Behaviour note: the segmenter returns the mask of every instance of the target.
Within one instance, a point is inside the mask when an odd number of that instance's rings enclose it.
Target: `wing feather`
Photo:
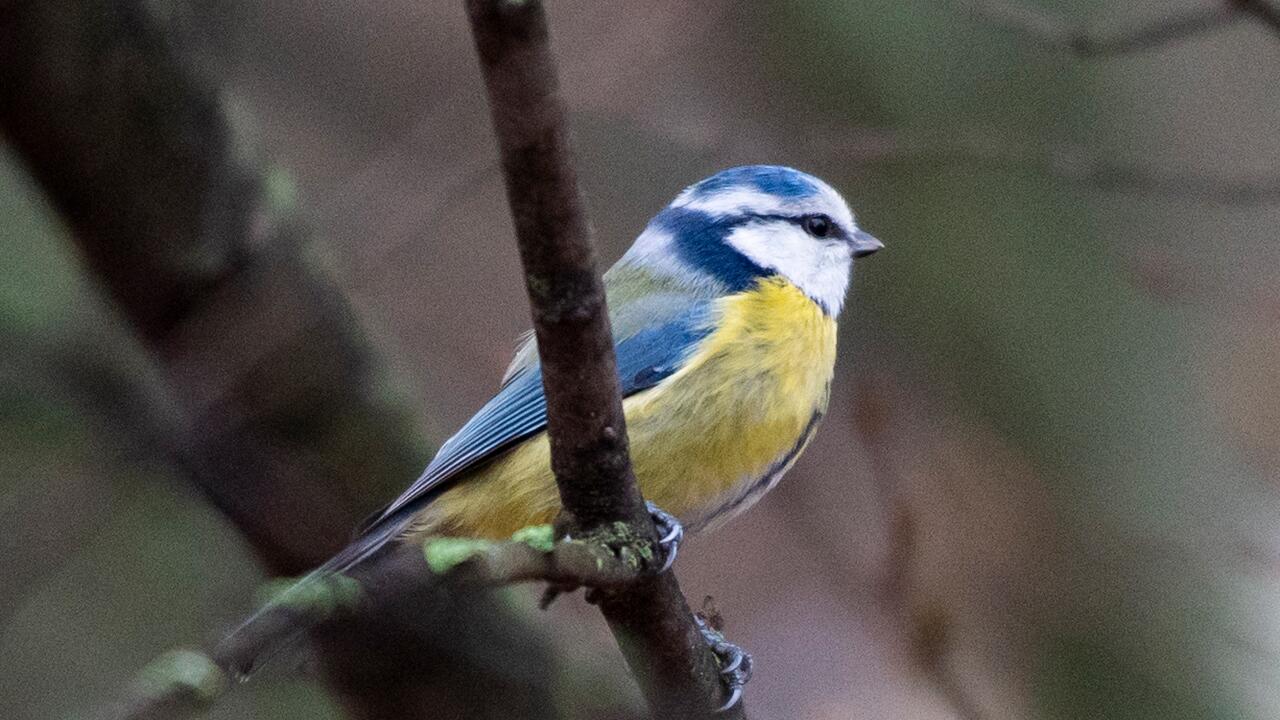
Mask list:
[[[413,512],[427,503],[460,475],[493,458],[522,441],[543,431],[546,425],[546,405],[540,368],[535,353],[521,350],[527,361],[514,363],[498,393],[452,437],[443,444],[435,457],[416,481],[400,496],[363,526],[360,533],[367,534],[391,518]],[[707,320],[709,302],[685,303],[683,311],[665,321],[648,325],[615,345],[623,397],[654,387],[677,370],[711,329]]]

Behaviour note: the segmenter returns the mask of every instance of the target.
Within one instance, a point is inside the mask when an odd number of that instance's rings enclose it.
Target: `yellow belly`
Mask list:
[[[727,510],[745,507],[766,474],[776,479],[795,458],[813,427],[813,421],[826,409],[835,358],[836,324],[799,290],[781,279],[763,279],[754,289],[718,300],[716,328],[681,370],[654,387],[624,400],[634,470],[644,496],[696,528]],[[539,434],[463,478],[421,512],[411,535],[442,534],[502,538],[527,525],[552,521],[560,506],[550,466],[546,434]]]

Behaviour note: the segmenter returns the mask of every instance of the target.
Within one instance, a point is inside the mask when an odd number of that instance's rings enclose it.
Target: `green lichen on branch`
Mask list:
[[[621,521],[615,521],[578,539],[584,542],[596,544],[608,548],[619,561],[628,569],[637,573],[644,571],[655,561],[656,556],[651,539],[629,523]]]
[[[227,687],[226,675],[211,658],[201,652],[185,649],[175,649],[158,657],[140,671],[134,683],[137,692],[143,696],[155,698],[181,695],[201,705],[213,702]]]
[[[330,575],[323,577],[299,580],[295,579],[277,579],[264,584],[257,590],[260,604],[291,608],[313,617],[326,617],[339,609],[356,607],[362,599],[362,589],[358,580],[342,575]]]
[[[437,575],[450,575],[461,581],[492,585],[536,581],[600,588],[626,585],[649,572],[656,556],[651,541],[626,523],[618,522],[604,526],[579,537],[557,538],[553,525],[537,525],[520,529],[507,541],[452,537],[430,538],[423,543],[423,552],[430,570]]]
[[[440,575],[448,573],[461,564],[492,548],[496,544],[491,541],[468,538],[443,537],[428,539],[423,546],[425,559],[431,571],[436,574]]]
[[[536,525],[522,528],[511,535],[511,541],[522,543],[536,550],[546,553],[552,552],[555,546],[555,531],[553,525]]]

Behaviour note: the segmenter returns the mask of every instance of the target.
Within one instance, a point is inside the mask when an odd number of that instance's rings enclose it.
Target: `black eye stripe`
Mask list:
[[[750,218],[771,221],[781,221],[793,224],[805,230],[806,219],[817,217],[824,217],[830,224],[830,232],[823,239],[838,239],[847,240],[848,236],[844,228],[832,218],[824,214],[810,214],[797,216],[777,214],[756,214]]]

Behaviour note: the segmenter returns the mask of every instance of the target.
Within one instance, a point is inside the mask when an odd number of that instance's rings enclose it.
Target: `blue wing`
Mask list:
[[[448,486],[451,480],[543,430],[546,425],[546,406],[539,363],[535,360],[512,372],[498,393],[452,437],[442,445],[438,453],[414,484],[361,529],[368,533],[389,518],[416,510]],[[625,397],[654,386],[677,371],[695,347],[709,332],[706,303],[698,303],[668,321],[643,328],[615,346],[622,393]]]

